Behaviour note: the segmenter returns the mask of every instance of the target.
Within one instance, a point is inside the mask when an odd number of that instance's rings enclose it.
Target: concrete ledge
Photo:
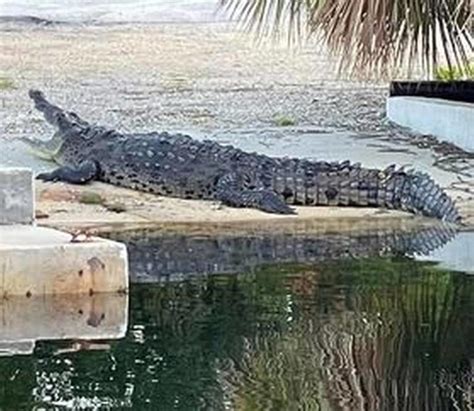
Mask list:
[[[32,296],[48,294],[91,294],[107,292],[125,292],[128,288],[128,269],[127,254],[125,245],[111,241],[94,238],[87,242],[71,243],[71,235],[51,229],[40,227],[15,225],[17,226],[0,226],[0,298],[15,295]]]
[[[105,340],[121,338],[125,336],[128,320],[128,295],[115,294],[96,294],[92,296],[69,295],[55,296],[40,296],[28,298],[18,296],[0,300],[0,308],[2,316],[2,324],[0,328],[0,356],[5,355],[29,354],[33,353],[36,341],[43,340],[80,340],[72,342],[68,350],[97,349],[97,344],[91,347],[91,343],[82,340]]]
[[[0,171],[0,224],[31,224],[34,220],[34,200],[33,179],[32,170],[21,168],[2,168]]]
[[[474,152],[474,104],[450,101],[440,99],[417,97],[391,97],[387,99],[387,115],[390,120],[402,126],[410,128],[418,133],[434,135],[442,140],[452,143],[467,151]]]
[[[452,240],[444,246],[434,251],[427,257],[419,256],[419,259],[431,261],[436,261],[440,262],[440,266],[446,269],[459,271],[470,274],[474,274],[474,232],[461,232]]]

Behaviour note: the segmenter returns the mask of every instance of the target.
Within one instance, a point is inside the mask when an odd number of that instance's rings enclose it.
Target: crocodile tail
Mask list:
[[[412,170],[408,171],[400,170],[394,171],[386,177],[381,178],[382,182],[381,186],[387,200],[386,204],[388,208],[394,208],[439,219],[448,222],[455,223],[459,223],[461,219],[459,212],[450,196],[426,173]]]
[[[456,223],[460,222],[460,215],[453,201],[443,190],[428,174],[412,170],[406,171],[403,167],[399,168],[393,165],[383,170],[363,168],[359,164],[343,163],[308,162],[304,164],[299,164],[292,170],[286,168],[285,173],[287,177],[277,177],[275,190],[284,196],[287,202],[297,205],[314,205],[359,206],[378,207],[401,210],[436,218],[449,222]],[[287,176],[293,174],[293,179]]]

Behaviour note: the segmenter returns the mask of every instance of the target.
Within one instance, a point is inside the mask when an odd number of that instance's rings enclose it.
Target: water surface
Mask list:
[[[412,256],[422,250],[429,252],[452,241],[452,236],[433,231],[417,233],[412,239],[392,233],[377,236],[320,236],[302,241],[288,238],[249,240],[240,252],[229,248],[232,242],[199,237],[185,240],[142,235],[133,239],[135,247],[129,247],[132,271],[147,270],[147,283],[134,283],[131,290],[128,329],[125,338],[90,342],[79,340],[38,341],[32,355],[0,358],[0,406],[2,410],[35,409],[240,410],[471,410],[474,355],[474,276],[447,270],[434,261],[419,261]],[[98,331],[97,315],[87,314],[88,324]],[[164,265],[153,265],[153,253],[158,253]],[[197,248],[186,263],[186,247]],[[160,275],[167,270],[171,273],[181,272],[182,276]],[[96,304],[89,304],[91,313],[97,312]],[[199,265],[196,252],[202,255],[203,264]]]
[[[51,0],[46,2],[41,0],[5,0],[0,5],[0,16],[33,16],[43,19],[70,22],[86,22],[90,21],[103,22],[129,22],[133,21],[148,22],[165,22],[174,21],[178,22],[211,21],[215,20],[218,1],[214,0],[116,0],[109,1],[99,0]]]

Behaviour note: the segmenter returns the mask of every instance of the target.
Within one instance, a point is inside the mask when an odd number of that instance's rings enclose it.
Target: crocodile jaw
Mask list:
[[[52,138],[46,141],[36,139],[24,138],[19,139],[28,146],[28,150],[35,156],[41,159],[52,162],[59,163],[58,155],[61,149],[64,142],[62,137],[58,131]]]

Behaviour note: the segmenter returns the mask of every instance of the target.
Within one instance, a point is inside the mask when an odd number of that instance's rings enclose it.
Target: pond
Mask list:
[[[231,410],[469,410],[473,405],[473,395],[474,337],[474,276],[443,268],[436,262],[417,258],[421,254],[430,254],[455,236],[451,230],[430,229],[410,233],[353,234],[237,236],[225,237],[166,235],[149,232],[117,237],[129,244],[131,272],[134,281],[129,297],[128,325],[125,337],[118,339],[38,341],[31,354],[0,357],[0,410],[44,409]],[[100,322],[121,310],[115,305],[106,314],[96,315],[98,302],[90,303],[87,325],[100,330]]]

